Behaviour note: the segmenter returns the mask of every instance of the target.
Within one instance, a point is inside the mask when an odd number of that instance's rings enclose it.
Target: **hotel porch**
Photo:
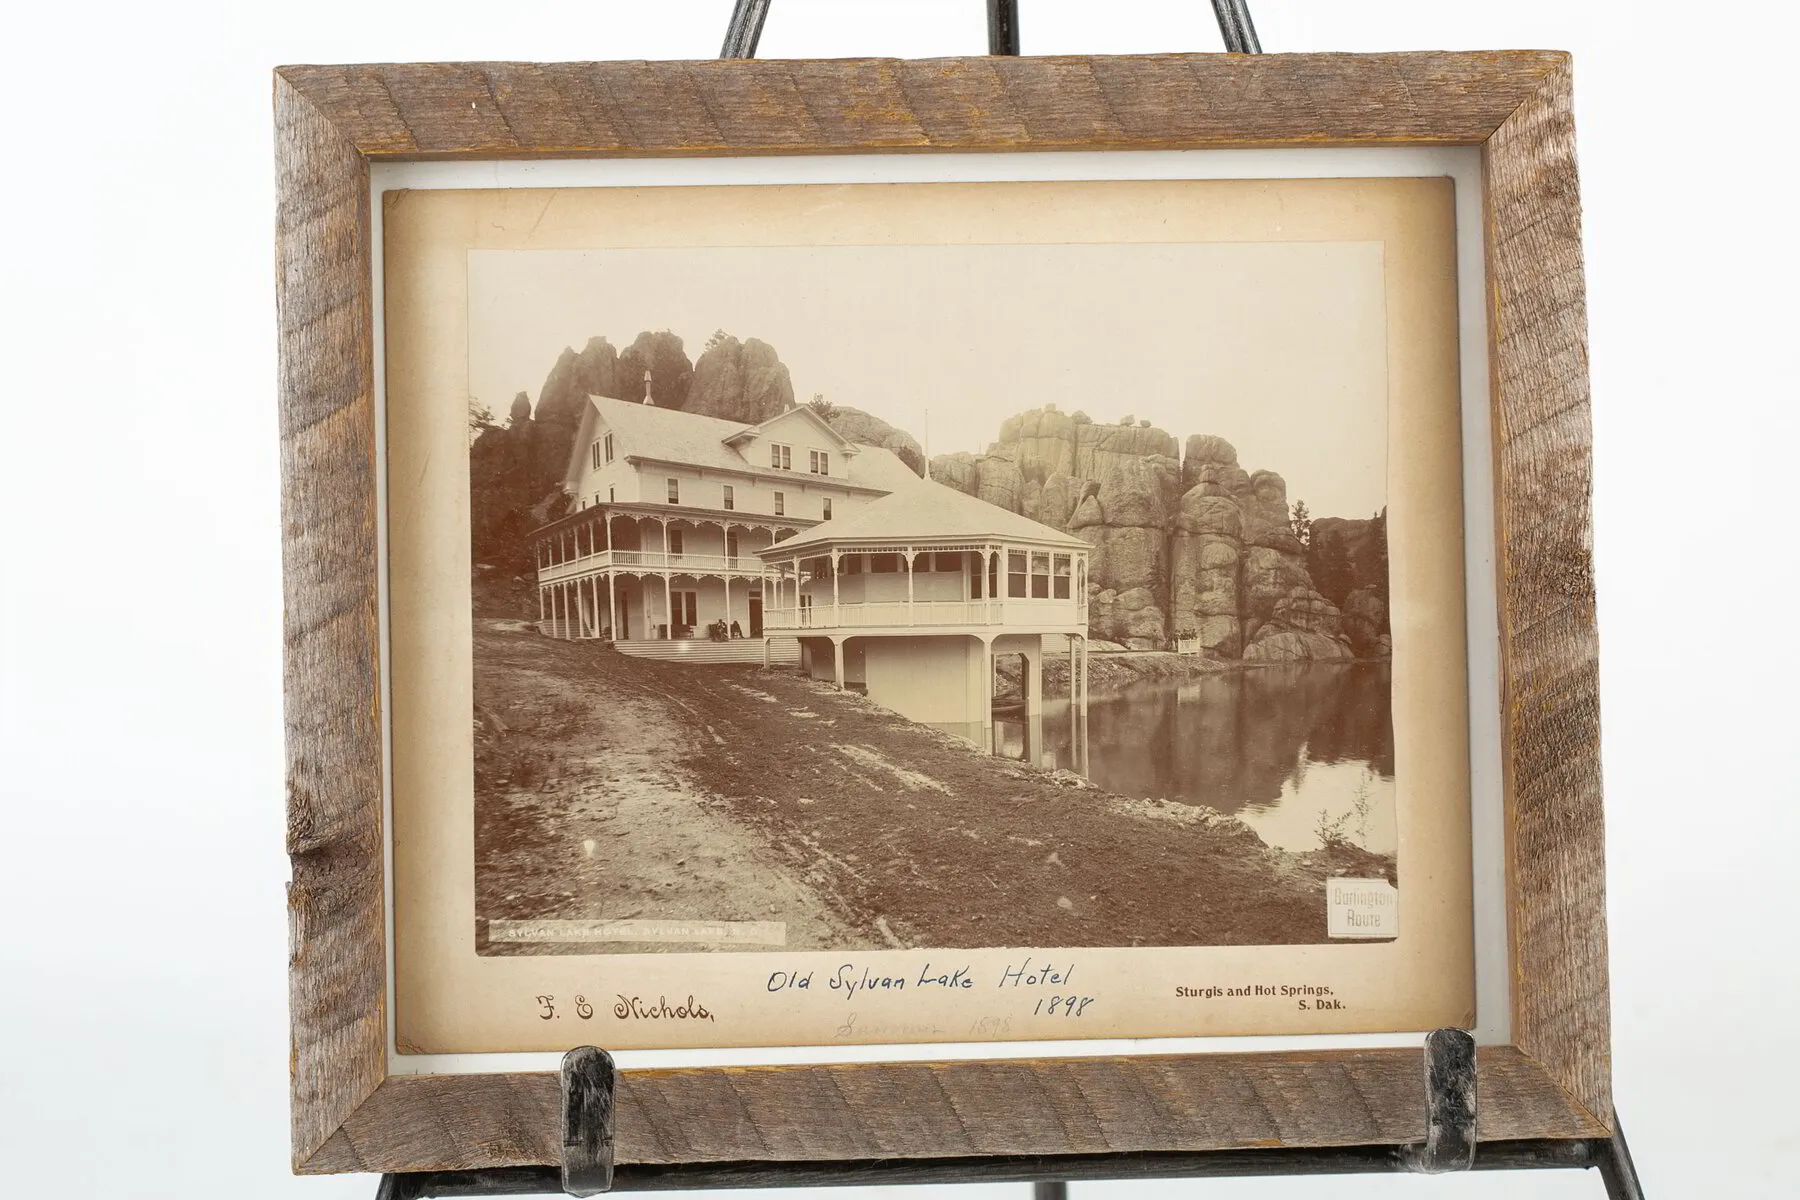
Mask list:
[[[671,510],[660,506],[602,505],[571,514],[535,534],[540,632],[554,638],[611,640],[626,649],[638,643],[747,641],[763,634],[762,565],[755,552],[809,524],[741,517],[729,512]],[[745,661],[762,658],[760,648],[745,652]]]

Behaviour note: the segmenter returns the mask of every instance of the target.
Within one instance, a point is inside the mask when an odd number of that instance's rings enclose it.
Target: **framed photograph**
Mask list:
[[[1482,1140],[1601,1137],[1611,1130],[1583,300],[1567,56],[1510,53],[288,67],[276,72],[290,791],[294,1166],[303,1171],[481,1169],[559,1161],[557,1053],[595,1044],[620,1062],[615,1155],[621,1164],[811,1163],[1406,1143],[1425,1134],[1419,1043],[1434,1028],[1476,1033]]]

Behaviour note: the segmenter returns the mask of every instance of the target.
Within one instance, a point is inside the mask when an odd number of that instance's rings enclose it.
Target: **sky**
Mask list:
[[[694,360],[714,330],[770,342],[790,371],[798,401],[815,396],[869,411],[927,443],[931,453],[985,450],[1005,417],[1048,403],[1107,422],[1135,416],[1178,436],[1213,433],[1233,443],[1246,470],[1275,469],[1314,515],[1367,516],[1386,504],[1386,352],[1382,249],[1377,242],[917,245],[470,251],[470,384],[473,397],[503,419],[516,392],[534,399],[560,350],[602,334],[623,350],[641,330],[673,330]]]

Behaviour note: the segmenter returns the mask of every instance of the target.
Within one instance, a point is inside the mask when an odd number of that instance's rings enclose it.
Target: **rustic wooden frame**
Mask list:
[[[390,160],[1431,144],[1482,146],[1493,409],[1514,1044],[1480,1050],[1480,1139],[1603,1137],[1611,1128],[1595,618],[1589,545],[1591,458],[1584,306],[1568,56],[1524,52],[1462,53],[398,65],[285,67],[275,73],[281,439],[283,472],[293,1164],[301,1172],[440,1170],[557,1163],[560,1152],[557,1074],[387,1075],[377,525],[369,167]],[[814,1163],[1406,1143],[1424,1135],[1425,1109],[1418,1049],[624,1072],[617,1098],[617,1162],[623,1164]]]

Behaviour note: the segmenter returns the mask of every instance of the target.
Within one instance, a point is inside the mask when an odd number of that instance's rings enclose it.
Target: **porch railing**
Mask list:
[[[763,572],[762,561],[753,554],[726,555],[674,553],[657,550],[614,550],[602,551],[539,568],[538,582],[548,583],[606,568],[647,568],[685,571],[725,572],[760,576]]]
[[[894,627],[996,626],[1012,625],[1022,628],[1051,628],[1085,623],[1085,606],[1073,601],[1025,601],[983,600],[979,601],[902,600],[869,602],[815,603],[810,605],[765,607],[762,618],[766,629],[816,629]]]

